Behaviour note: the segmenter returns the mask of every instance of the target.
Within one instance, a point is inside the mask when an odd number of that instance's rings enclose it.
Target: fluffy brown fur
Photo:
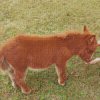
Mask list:
[[[31,91],[26,85],[24,81],[26,76],[26,71],[28,68],[37,69],[39,70],[47,68],[54,63],[55,63],[58,77],[58,80],[59,84],[64,85],[65,85],[64,79],[67,79],[67,76],[65,75],[66,63],[73,55],[78,55],[87,63],[90,61],[93,53],[96,49],[98,45],[97,43],[96,36],[87,30],[86,26],[84,26],[83,32],[67,32],[66,34],[62,35],[43,36],[37,36],[23,35],[19,35],[12,38],[7,41],[1,46],[0,51],[0,68],[5,71],[6,70],[8,70],[12,81],[12,85],[15,87],[21,87],[23,93],[30,93]]]

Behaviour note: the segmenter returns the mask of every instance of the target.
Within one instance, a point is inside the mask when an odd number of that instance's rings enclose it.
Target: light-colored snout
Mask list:
[[[92,55],[85,59],[84,60],[85,64],[87,64],[92,61],[93,53]]]

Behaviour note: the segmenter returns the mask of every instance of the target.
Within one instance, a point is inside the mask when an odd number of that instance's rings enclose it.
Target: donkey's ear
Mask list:
[[[89,32],[86,27],[84,24],[83,31],[85,33]]]
[[[94,36],[90,36],[88,39],[88,44],[90,45],[94,42],[96,35],[92,35]]]

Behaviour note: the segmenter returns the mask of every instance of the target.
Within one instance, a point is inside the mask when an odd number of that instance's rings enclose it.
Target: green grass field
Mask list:
[[[44,34],[46,35],[58,33],[61,33],[67,30],[82,30],[84,24],[85,25],[86,25],[89,30],[93,32],[97,35],[97,40],[100,40],[100,0],[0,0],[0,46],[9,38],[18,34],[28,34],[32,35],[35,34],[40,35]],[[69,61],[66,67],[66,74],[69,78],[66,82],[67,86],[60,86],[57,81],[57,76],[54,65],[53,65],[46,70],[41,72],[34,72],[29,70],[27,75],[26,82],[27,86],[32,89],[32,93],[30,94],[22,94],[21,89],[17,89],[12,87],[10,78],[9,77],[7,73],[5,76],[0,72],[0,100],[100,100],[100,63],[93,65],[85,65],[81,59],[77,56],[73,56]],[[93,56],[93,59],[97,57],[100,57],[100,46],[96,51]]]

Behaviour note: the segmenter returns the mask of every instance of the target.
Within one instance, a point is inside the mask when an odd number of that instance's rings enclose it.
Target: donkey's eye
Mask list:
[[[92,50],[88,50],[89,53],[93,53],[93,51]]]

